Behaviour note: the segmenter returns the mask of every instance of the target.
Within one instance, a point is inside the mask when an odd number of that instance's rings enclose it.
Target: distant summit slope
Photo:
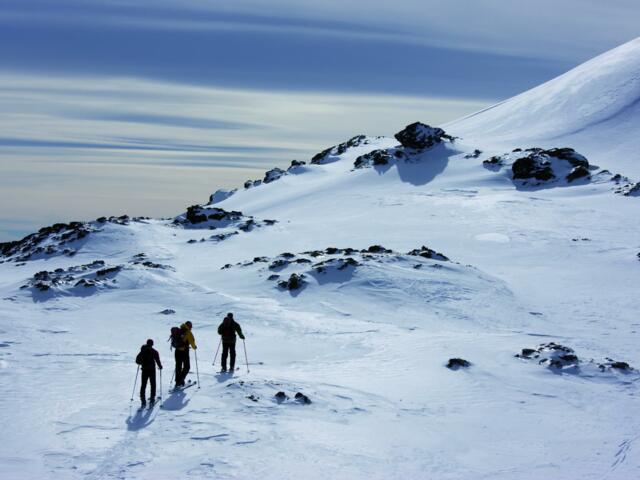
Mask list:
[[[485,144],[489,142],[505,147],[522,147],[535,145],[547,147],[565,144],[581,151],[605,168],[619,170],[635,177],[640,176],[640,37],[597,57],[550,81],[512,98],[484,110],[445,125],[448,131],[467,140],[480,141]]]

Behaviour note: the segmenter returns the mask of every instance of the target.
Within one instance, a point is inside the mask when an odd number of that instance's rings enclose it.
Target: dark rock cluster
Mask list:
[[[218,228],[223,227],[240,220],[244,217],[242,212],[234,211],[227,211],[221,208],[209,206],[195,205],[188,207],[186,213],[178,217],[174,220],[174,224],[188,225],[191,226],[207,222],[209,226],[213,226],[213,228]]]
[[[335,157],[342,155],[350,148],[356,147],[369,144],[372,140],[370,138],[364,135],[357,135],[344,142],[326,149],[313,156],[310,163],[315,165],[319,165],[333,162],[338,159]]]
[[[298,403],[302,404],[307,405],[312,403],[308,396],[300,392],[296,392],[294,396],[294,400]],[[276,402],[280,404],[285,402],[289,400],[289,396],[283,391],[278,391],[274,396]]]
[[[268,274],[268,281],[276,281],[279,288],[285,290],[296,291],[301,289],[307,285],[306,276],[310,275],[314,277],[321,283],[326,279],[330,281],[345,281],[358,268],[370,262],[396,261],[401,260],[409,261],[409,257],[417,256],[440,262],[448,261],[447,257],[442,254],[423,246],[406,254],[402,254],[379,245],[373,245],[365,249],[329,247],[323,250],[316,250],[306,251],[297,255],[289,252],[285,252],[275,257],[260,256],[248,261],[223,265],[223,270],[235,267],[247,267],[260,264],[267,264],[258,271]],[[281,280],[280,272],[296,267],[296,271],[287,273],[288,277]],[[337,273],[337,277],[326,277],[330,273]],[[422,263],[416,265],[421,267]]]
[[[273,225],[278,222],[275,220],[256,220],[251,216],[245,216],[242,212],[236,211],[227,211],[221,208],[208,205],[193,205],[188,208],[185,214],[180,215],[173,220],[173,224],[192,229],[206,229],[213,230],[227,228],[235,228],[235,230],[210,236],[208,240],[218,242],[225,240],[234,235],[237,235],[240,231],[245,232],[249,232],[256,228]],[[187,243],[196,243],[199,241],[191,238]],[[206,241],[203,237],[200,242]]]
[[[301,289],[306,283],[304,274],[300,274],[292,273],[288,280],[278,282],[278,287],[285,290],[293,291]]]
[[[606,358],[604,362],[601,362],[597,367],[603,372],[607,371],[612,369],[624,372],[630,372],[636,370],[626,362],[622,361],[616,361],[610,358]]]
[[[42,271],[35,273],[30,280],[19,288],[24,289],[30,289],[34,292],[48,292],[55,289],[60,293],[71,295],[84,292],[94,293],[95,289],[105,286],[111,286],[116,282],[116,278],[121,271],[139,266],[152,269],[174,270],[170,266],[158,264],[141,258],[145,254],[139,254],[126,264],[107,266],[103,260],[96,260],[88,264],[72,266],[65,269],[59,268],[52,271]],[[81,288],[82,292],[77,292],[77,288]]]
[[[394,135],[395,139],[404,147],[416,150],[423,150],[431,147],[445,140],[453,141],[454,137],[447,135],[443,129],[427,125],[420,122],[416,122],[409,125],[399,132]]]
[[[306,166],[306,162],[297,160],[293,160],[289,166],[286,171],[276,167],[270,170],[266,171],[263,179],[255,180],[247,180],[244,184],[244,188],[247,189],[259,186],[263,184],[267,184],[272,182],[278,180],[284,176],[291,174],[296,174],[301,172],[301,167]]]
[[[31,234],[18,241],[0,243],[0,257],[5,258],[10,258],[15,261],[20,262],[31,260],[35,258],[47,257],[55,255],[62,255],[71,256],[75,255],[78,246],[78,242],[86,237],[92,232],[97,229],[90,224],[83,222],[72,222],[68,224],[62,223],[58,223],[51,226],[42,228],[36,233]]]
[[[613,370],[624,372],[630,372],[635,370],[626,362],[618,361],[608,358],[600,362],[595,362],[591,360],[585,362],[578,357],[575,351],[571,348],[551,341],[550,343],[542,344],[535,348],[523,348],[520,353],[515,355],[518,358],[529,360],[536,360],[541,365],[545,365],[552,369],[559,370],[569,367],[577,367],[581,364],[595,366],[602,372]]]
[[[470,362],[464,359],[460,358],[450,358],[447,363],[446,367],[452,370],[457,370],[461,368],[467,368],[471,366]]]
[[[412,250],[412,251],[408,252],[408,255],[415,256],[420,256],[426,258],[442,261],[449,261],[448,257],[425,246],[420,247],[422,248]]]
[[[279,179],[284,175],[286,175],[285,171],[279,168],[274,168],[264,173],[266,174],[263,180],[263,183],[267,184]]]
[[[528,359],[537,359],[539,364],[545,364],[551,368],[555,368],[560,369],[567,366],[577,366],[580,361],[573,349],[554,342],[539,345],[536,349],[527,348],[522,349],[521,353],[516,355],[517,358]]]
[[[120,225],[127,225],[131,222],[140,222],[148,219],[148,217],[139,217],[131,218],[126,215],[116,217],[101,217],[92,222],[81,222],[75,221],[68,223],[57,223],[51,226],[41,228],[38,232],[29,235],[18,241],[0,243],[0,263],[7,261],[23,262],[36,259],[62,255],[70,257],[75,255],[85,239],[92,233],[100,230],[102,225],[109,223]]]
[[[392,152],[393,149],[378,149],[355,158],[354,166],[356,169],[374,166],[389,165],[393,159],[396,153],[401,157],[405,154],[401,151]]]
[[[616,185],[614,192],[625,196],[632,197],[640,196],[640,182],[634,183],[628,178],[619,174],[615,174],[611,179]]]
[[[444,130],[418,122],[406,126],[402,131],[395,134],[395,138],[400,142],[400,146],[392,148],[374,150],[356,158],[354,165],[355,169],[374,167],[379,167],[392,164],[395,162],[410,160],[414,156],[446,140],[452,142],[455,138],[447,134]]]
[[[590,180],[592,167],[586,158],[571,148],[553,148],[549,149],[535,148],[515,149],[511,153],[499,156],[494,156],[482,162],[484,166],[492,170],[500,170],[502,166],[511,165],[511,178],[523,185],[540,185],[561,180],[571,183],[579,179]]]

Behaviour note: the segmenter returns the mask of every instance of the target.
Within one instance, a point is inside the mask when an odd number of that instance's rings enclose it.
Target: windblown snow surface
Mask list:
[[[444,140],[424,150],[402,149],[395,138],[363,138],[319,156],[316,162],[269,174],[268,182],[215,196],[217,203],[190,210],[173,220],[147,219],[91,222],[88,234],[72,240],[67,254],[39,252],[28,259],[8,254],[0,266],[1,477],[8,479],[321,478],[344,479],[640,479],[639,365],[640,199],[619,189],[640,179],[640,40],[635,40],[535,89],[468,118],[443,126],[455,141]],[[590,177],[571,181],[530,182],[511,179],[509,164],[482,162],[520,148],[572,147],[590,161]],[[169,394],[173,357],[167,342],[170,328],[187,320],[194,322],[200,385]],[[163,407],[138,411],[138,391],[129,402],[136,372],[135,355],[147,338],[154,338],[163,362]],[[241,342],[238,346],[239,370],[232,376],[218,376],[212,362],[218,343],[216,328],[227,312],[233,312],[247,335],[248,373]],[[355,169],[356,158],[382,148],[393,160]],[[445,367],[450,358],[463,358],[472,364],[456,370]],[[309,405],[294,399],[298,391],[311,399]],[[196,359],[192,351],[192,380],[196,380]],[[300,285],[290,291],[294,272]],[[240,214],[223,217],[217,209]]]

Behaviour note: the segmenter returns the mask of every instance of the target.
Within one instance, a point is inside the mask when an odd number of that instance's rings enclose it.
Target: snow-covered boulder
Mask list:
[[[438,143],[441,143],[445,139],[452,140],[451,136],[447,135],[443,129],[427,125],[420,122],[416,122],[409,125],[399,132],[394,135],[403,147],[421,150],[429,148]]]

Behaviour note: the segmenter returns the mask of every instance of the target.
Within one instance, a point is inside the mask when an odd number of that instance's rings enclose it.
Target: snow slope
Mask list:
[[[640,381],[638,370],[615,368],[617,361],[640,366],[637,287],[640,283],[638,197],[620,195],[602,167],[633,177],[634,163],[611,154],[611,138],[580,144],[575,125],[590,133],[626,127],[637,142],[639,119],[620,106],[633,104],[640,61],[640,42],[635,41],[578,68],[582,75],[569,74],[487,111],[444,127],[461,140],[443,139],[424,151],[400,147],[396,138],[355,138],[304,165],[294,166],[275,180],[212,198],[211,203],[173,219],[93,222],[85,237],[68,245],[47,239],[55,253],[38,252],[32,259],[5,257],[0,265],[0,376],[5,391],[0,401],[4,425],[0,461],[5,478],[217,478],[338,478],[537,479],[547,476],[587,479],[628,479],[640,476],[638,401]],[[530,185],[512,179],[508,166],[488,169],[482,161],[517,147],[572,147],[598,165],[584,181]],[[137,411],[137,391],[129,402],[136,370],[133,358],[146,338],[153,337],[164,363],[163,409]],[[167,341],[170,327],[191,319],[198,347],[199,385],[178,393],[168,393],[173,362]],[[247,335],[248,373],[239,343],[239,371],[224,377],[211,365],[218,343],[217,324],[231,310]],[[535,99],[546,99],[549,110],[566,99],[560,119],[547,131]],[[199,220],[200,213],[220,210],[240,212],[233,221]],[[451,371],[445,364],[457,356],[472,362],[470,367]],[[356,159],[377,149],[383,152],[368,157],[374,163],[355,169]],[[299,290],[280,285],[295,274],[305,282]],[[597,100],[590,111],[607,113],[582,115],[582,106]],[[308,396],[310,405],[294,399],[298,391]],[[597,87],[600,75],[615,79]],[[191,379],[196,379],[194,352]]]
[[[444,126],[447,130],[468,140],[484,141],[489,140],[506,148],[535,145],[544,147],[569,145],[594,159],[595,163],[622,171],[629,176],[640,177],[640,140],[637,135],[640,110],[640,37],[617,48],[607,52],[540,86],[475,114]]]

